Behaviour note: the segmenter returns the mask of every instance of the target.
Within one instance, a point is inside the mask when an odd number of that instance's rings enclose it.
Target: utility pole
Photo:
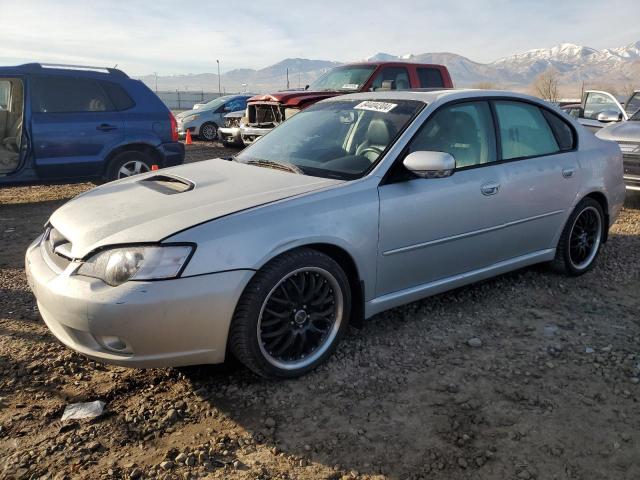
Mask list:
[[[157,72],[154,72],[155,78],[155,91],[157,94],[158,90],[158,76]]]
[[[286,72],[286,87],[288,91],[290,89],[289,74],[289,70],[287,67]]]
[[[220,63],[218,59],[215,61],[217,62],[218,74],[218,91],[220,97],[221,95],[221,87],[220,70]]]

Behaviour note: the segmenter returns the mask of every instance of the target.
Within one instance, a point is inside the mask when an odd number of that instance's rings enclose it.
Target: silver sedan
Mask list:
[[[230,161],[216,159],[153,172],[103,185],[68,202],[53,214],[43,234],[35,240],[26,253],[27,274],[43,319],[60,342],[97,360],[133,367],[161,367],[222,362],[229,351],[255,372],[266,377],[296,377],[314,368],[330,356],[349,324],[361,327],[363,320],[387,309],[543,261],[572,276],[591,270],[625,197],[621,153],[616,143],[600,140],[554,107],[525,95],[502,92],[452,90],[424,92],[375,92],[336,97],[314,105],[287,121]]]

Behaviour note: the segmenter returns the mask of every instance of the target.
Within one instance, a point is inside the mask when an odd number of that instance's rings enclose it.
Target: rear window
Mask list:
[[[444,82],[440,70],[435,68],[417,68],[417,72],[421,88],[440,88],[444,87]]]
[[[133,100],[128,94],[123,87],[115,83],[107,81],[98,81],[107,94],[109,98],[115,107],[119,111],[126,110],[131,108],[136,104]]]
[[[113,111],[114,106],[96,81],[88,78],[44,76],[33,76],[32,111],[38,113],[100,112]]]
[[[575,140],[572,128],[564,121],[556,115],[544,109],[541,109],[542,113],[549,124],[561,151],[565,151],[573,149],[575,145]]]

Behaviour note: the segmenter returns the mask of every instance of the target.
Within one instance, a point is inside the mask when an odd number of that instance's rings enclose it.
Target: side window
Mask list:
[[[506,160],[524,157],[539,156],[554,153],[559,151],[558,143],[549,124],[538,106],[522,102],[512,101],[495,101],[495,107],[500,128],[500,135],[502,150],[502,158]]]
[[[605,111],[612,111],[619,112],[619,107],[611,96],[595,92],[589,92],[585,100],[584,113],[584,118],[589,119],[597,120],[597,115]]]
[[[638,91],[630,98],[625,106],[625,110],[629,117],[633,116],[634,114],[640,110],[640,91]]]
[[[417,72],[421,88],[440,88],[444,86],[442,75],[439,69],[434,68],[430,68],[420,67],[422,68],[417,68]]]
[[[374,91],[382,87],[383,81],[393,81],[393,85],[392,89],[400,90],[405,89],[409,89],[410,87],[409,75],[407,69],[403,67],[385,67],[375,77],[371,86]]]
[[[123,87],[115,83],[107,81],[99,81],[100,84],[117,110],[121,111],[129,109],[136,105],[135,103]]]
[[[38,113],[97,112],[114,110],[113,106],[97,82],[91,79],[67,77],[56,77],[34,76],[33,80],[32,101],[32,111]]]
[[[429,118],[409,146],[409,151],[438,151],[450,153],[456,161],[456,168],[488,163],[496,161],[496,154],[495,135],[491,111],[487,102],[471,102],[445,106]]]
[[[565,151],[573,149],[575,145],[575,137],[572,128],[563,120],[558,116],[548,110],[542,109],[541,110],[551,129],[561,151]]]
[[[231,112],[233,112],[243,110],[246,108],[246,99],[242,98],[235,98],[230,101],[225,105],[226,109],[226,111]]]
[[[8,106],[10,98],[11,85],[9,81],[5,80],[0,80],[0,110],[8,110]]]

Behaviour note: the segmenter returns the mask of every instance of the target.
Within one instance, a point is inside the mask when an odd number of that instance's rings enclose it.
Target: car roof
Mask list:
[[[446,100],[446,101],[471,98],[494,98],[498,97],[515,98],[543,103],[545,102],[539,98],[515,92],[498,90],[464,89],[414,89],[412,90],[380,90],[372,92],[365,92],[342,95],[323,100],[322,103],[326,102],[350,100],[412,100],[427,103],[432,103],[439,100]]]
[[[123,71],[116,68],[106,67],[87,66],[77,65],[55,64],[28,63],[15,66],[4,66],[0,67],[0,74],[10,75],[36,73],[41,73],[61,75],[76,75],[80,74],[94,77],[115,78],[113,77],[124,78],[129,78]]]

